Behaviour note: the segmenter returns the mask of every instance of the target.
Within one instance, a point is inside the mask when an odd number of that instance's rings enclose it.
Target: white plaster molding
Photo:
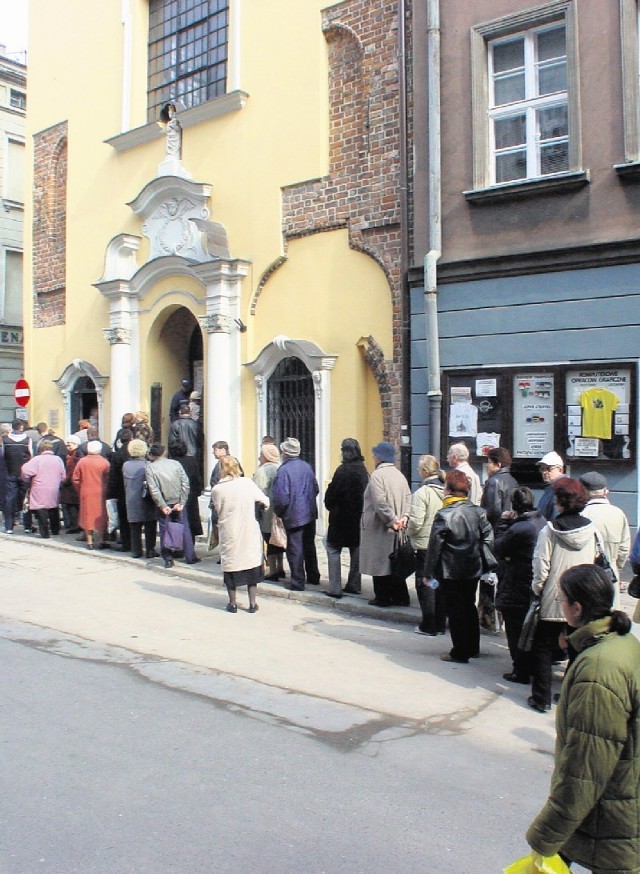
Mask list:
[[[235,90],[180,113],[180,122],[184,130],[208,120],[224,116],[229,113],[241,110],[246,104],[249,94],[240,90]],[[110,146],[117,152],[122,152],[163,137],[164,133],[155,121],[118,134],[103,141]]]
[[[167,176],[153,179],[146,185],[134,199],[126,204],[137,215],[141,215],[145,220],[163,202],[173,198],[177,200],[188,198],[199,204],[207,212],[202,218],[208,218],[209,212],[205,205],[211,195],[212,189],[211,184],[194,182],[180,177]]]
[[[103,275],[100,282],[107,282],[113,280],[128,280],[138,271],[137,255],[141,242],[141,237],[132,234],[122,233],[114,237],[107,245]]]
[[[92,380],[96,388],[99,416],[99,421],[104,423],[104,388],[108,381],[108,377],[104,376],[90,363],[81,359],[73,359],[58,379],[53,381],[60,391],[63,400],[64,420],[64,433],[69,434],[76,430],[77,423],[71,422],[71,400],[73,388],[79,378],[87,376]]]
[[[232,321],[230,316],[219,313],[214,313],[198,318],[201,328],[208,334],[217,333],[230,333]]]
[[[245,365],[254,374],[262,374],[268,378],[273,372],[280,361],[288,357],[296,357],[303,361],[308,370],[312,373],[317,370],[332,370],[337,360],[337,355],[331,355],[325,352],[321,348],[311,341],[305,340],[293,340],[282,334],[273,339],[271,343],[265,346],[257,358]]]

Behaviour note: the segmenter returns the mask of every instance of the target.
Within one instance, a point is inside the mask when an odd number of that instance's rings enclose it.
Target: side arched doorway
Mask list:
[[[71,408],[71,421],[72,425],[82,419],[91,420],[98,420],[98,396],[95,384],[90,376],[85,375],[78,378],[73,386],[70,396]],[[101,423],[97,422],[99,428]]]
[[[288,437],[296,437],[301,443],[301,457],[315,469],[315,398],[312,374],[302,361],[296,357],[287,357],[280,361],[267,381],[267,429],[269,434],[274,437],[278,445]]]

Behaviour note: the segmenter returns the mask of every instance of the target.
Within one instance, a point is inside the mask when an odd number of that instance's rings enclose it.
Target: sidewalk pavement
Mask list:
[[[362,590],[360,595],[345,594],[342,599],[335,599],[322,594],[328,587],[327,554],[320,537],[316,537],[316,547],[321,578],[320,586],[309,586],[303,591],[290,591],[284,588],[289,576],[279,582],[263,581],[258,588],[259,597],[269,597],[282,598],[345,613],[399,623],[418,625],[422,616],[417,601],[413,575],[407,581],[411,602],[409,607],[380,608],[369,605],[367,601],[374,597],[372,577],[362,575]],[[123,552],[115,542],[109,548],[93,553],[103,558],[123,562],[135,566],[143,564],[150,569],[156,569],[171,577],[184,578],[203,584],[224,588],[222,570],[219,563],[218,548],[208,552],[205,537],[196,538],[196,555],[202,560],[196,565],[188,565],[179,558],[171,569],[164,569],[162,559],[135,559],[128,553]],[[77,552],[86,550],[85,542],[78,541],[76,534],[68,535],[62,528],[59,536],[43,539],[38,534],[23,532],[22,527],[19,523],[14,529],[13,538],[51,548]],[[637,601],[627,594],[626,589],[621,595],[621,607],[632,617]],[[349,552],[345,549],[342,554],[343,587],[347,580]],[[626,564],[622,574],[625,585],[633,574]],[[504,631],[495,633],[504,637]],[[482,634],[492,634],[483,629]]]
[[[335,599],[322,594],[328,587],[327,554],[320,537],[316,537],[316,547],[321,578],[320,586],[308,586],[303,592],[284,589],[284,584],[290,580],[289,575],[278,583],[263,581],[258,588],[258,596],[282,598],[340,611],[349,614],[417,625],[421,617],[412,576],[407,581],[412,604],[408,607],[381,608],[370,606],[367,602],[374,597],[372,577],[362,576],[362,591],[360,595],[345,594],[342,599]],[[218,549],[208,552],[205,537],[197,537],[196,542],[196,553],[201,562],[195,565],[189,565],[177,558],[172,569],[164,569],[162,558],[148,559],[135,559],[114,543],[109,548],[91,553],[103,559],[115,560],[134,566],[144,565],[150,569],[155,569],[171,577],[183,578],[204,584],[224,588],[222,570],[219,562]],[[17,524],[11,537],[19,541],[28,542],[51,548],[77,552],[86,550],[85,542],[78,541],[78,534],[66,534],[63,527],[60,535],[42,539],[38,534],[24,532],[21,525]],[[349,554],[346,548],[343,552],[343,586],[346,585]],[[285,571],[289,567],[285,559]]]

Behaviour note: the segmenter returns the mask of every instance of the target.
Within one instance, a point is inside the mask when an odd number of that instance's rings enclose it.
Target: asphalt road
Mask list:
[[[523,831],[547,795],[554,736],[552,716],[534,713],[526,705],[527,687],[509,686],[499,679],[509,663],[502,637],[482,637],[482,658],[464,666],[439,662],[446,641],[413,635],[411,626],[347,615],[298,602],[262,598],[258,615],[225,613],[226,595],[217,587],[110,556],[106,558],[5,538],[0,541],[0,741],[3,751],[0,802],[0,871],[10,874],[120,874],[126,872],[401,872],[492,874],[526,851]]]

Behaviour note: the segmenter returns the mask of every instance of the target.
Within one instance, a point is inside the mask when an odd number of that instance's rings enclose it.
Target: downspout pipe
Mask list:
[[[410,387],[410,314],[408,285],[409,241],[408,172],[408,145],[406,50],[406,0],[398,0],[397,10],[398,20],[398,65],[399,87],[399,166],[400,224],[400,263],[401,355],[402,379],[402,418],[400,438],[400,448],[401,470],[411,482],[411,461],[410,428],[411,410]]]
[[[429,175],[428,224],[429,249],[423,263],[427,354],[427,377],[429,413],[429,452],[439,460],[441,453],[442,395],[440,372],[437,267],[442,247],[441,220],[441,142],[440,59],[440,17],[439,0],[428,0],[428,28],[427,32],[428,144]]]

